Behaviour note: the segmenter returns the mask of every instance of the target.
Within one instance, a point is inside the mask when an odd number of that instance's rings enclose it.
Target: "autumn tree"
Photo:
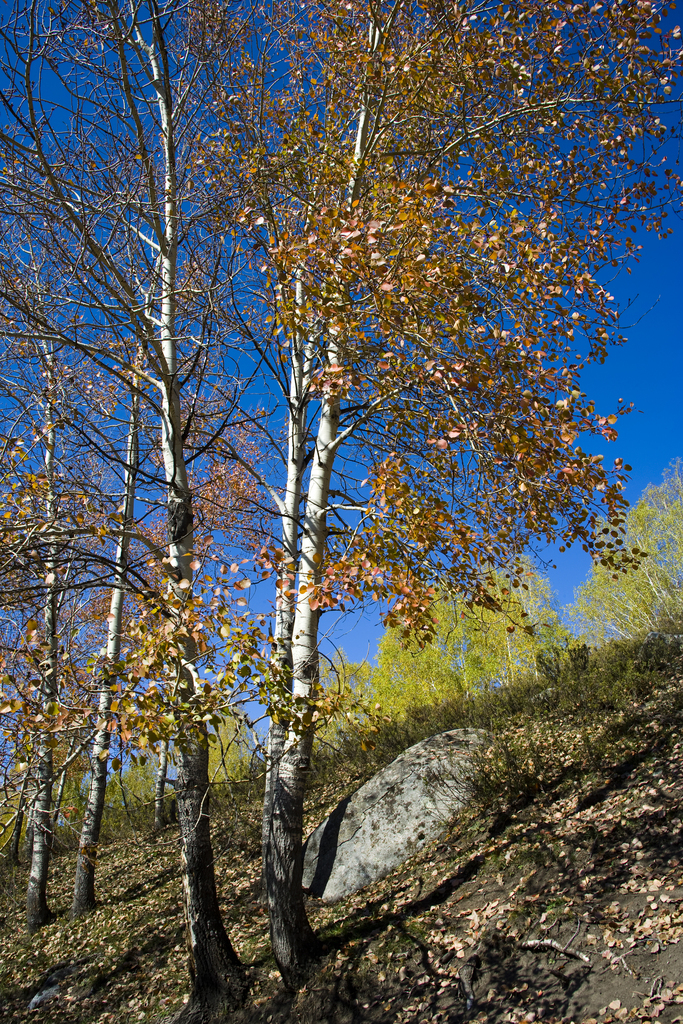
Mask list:
[[[241,24],[228,10],[215,14],[202,6],[138,2],[126,6],[110,3],[15,6],[2,18],[3,97],[8,118],[0,137],[5,163],[2,181],[3,208],[9,227],[2,262],[3,329],[12,336],[49,338],[87,359],[91,367],[120,383],[126,396],[137,391],[141,410],[152,410],[158,421],[157,472],[143,481],[149,492],[160,477],[165,493],[165,589],[141,612],[137,636],[143,642],[153,625],[158,640],[160,685],[139,697],[152,719],[187,711],[178,748],[177,804],[181,835],[183,884],[193,996],[185,1010],[187,1019],[201,1018],[240,1002],[245,978],[223,927],[217,900],[209,826],[206,727],[198,660],[203,642],[193,618],[193,579],[199,564],[191,462],[204,456],[230,416],[235,386],[223,369],[225,338],[219,315],[231,279],[230,251],[225,249],[214,218],[218,197],[193,160],[197,139],[210,131],[213,101],[231,60]],[[54,300],[46,310],[29,303],[20,285],[37,250],[41,255],[41,273],[49,274]],[[134,584],[129,563],[126,585]],[[156,568],[160,552],[151,550]]]
[[[74,398],[74,380],[54,339],[11,340],[4,347],[5,366],[13,368],[11,386],[6,375],[2,382],[2,416],[6,440],[14,446],[3,484],[4,523],[2,529],[2,548],[10,573],[4,582],[6,626],[14,632],[12,654],[3,658],[5,670],[15,669],[37,725],[33,737],[15,746],[27,758],[17,802],[13,849],[16,860],[24,809],[28,803],[31,840],[26,849],[31,861],[27,898],[28,931],[35,931],[51,917],[47,900],[47,885],[55,816],[61,803],[68,767],[77,744],[75,737],[62,754],[61,770],[55,775],[55,749],[60,745],[48,726],[61,692],[73,679],[70,667],[78,646],[74,621],[80,610],[82,552],[64,527],[75,507],[80,507],[83,490],[93,483],[77,454],[67,425]],[[45,304],[36,278],[29,276],[29,290],[38,309]]]
[[[257,425],[269,454],[248,467],[273,509],[272,542],[261,566],[277,578],[277,666],[299,705],[300,715],[273,722],[269,739],[272,765],[264,805],[264,857],[274,954],[287,985],[298,986],[317,947],[301,894],[301,826],[319,683],[318,629],[322,613],[367,599],[380,601],[388,622],[430,630],[430,606],[441,584],[473,608],[497,608],[496,572],[508,573],[510,587],[521,581],[523,552],[531,541],[580,543],[593,554],[601,513],[615,532],[600,556],[620,566],[623,465],[606,468],[579,443],[585,435],[614,440],[617,414],[601,415],[580,389],[580,373],[618,341],[618,309],[606,286],[606,269],[626,263],[635,250],[628,230],[639,223],[666,234],[663,219],[680,183],[670,172],[652,173],[667,135],[667,101],[676,97],[680,44],[659,30],[662,14],[655,4],[543,4],[528,0],[510,4],[405,2],[365,5],[324,1],[258,12],[241,60],[231,66],[215,105],[218,129],[205,139],[196,167],[220,189],[245,200],[225,205],[225,234],[234,248],[232,342],[243,385],[237,417]]]
[[[7,567],[14,569],[4,587],[3,604],[14,629],[12,659],[5,649],[4,667],[13,681],[13,696],[28,709],[15,751],[17,762],[25,762],[16,803],[12,851],[17,860],[24,810],[28,803],[27,853],[33,861],[28,896],[28,929],[35,930],[50,918],[47,897],[48,867],[68,774],[92,740],[90,723],[60,731],[54,728],[63,720],[62,707],[99,704],[99,721],[112,694],[90,683],[87,663],[101,647],[96,607],[98,587],[114,573],[121,581],[121,533],[111,558],[104,539],[109,532],[117,533],[122,497],[112,480],[119,462],[126,466],[126,457],[117,451],[117,395],[93,373],[83,373],[83,357],[57,339],[15,332],[3,338],[2,418],[8,444],[14,445],[3,483],[4,520],[0,531]],[[37,259],[16,285],[26,303],[45,316],[59,305],[59,298],[48,290],[50,279]],[[106,758],[96,757],[95,768],[101,790],[106,781]],[[109,732],[100,728],[98,756],[107,748]],[[120,626],[122,603],[118,598],[110,611]],[[42,705],[37,707],[31,691],[37,687]],[[93,811],[87,814],[92,848]]]
[[[136,482],[139,466],[139,400],[134,379],[123,475],[122,499],[120,509],[120,530],[114,561],[114,578],[107,621],[107,639],[98,704],[98,728],[94,738],[91,755],[91,780],[84,820],[80,837],[71,917],[76,917],[95,906],[95,893],[94,880],[106,790],[109,749],[112,729],[111,710],[114,697],[112,690],[112,673],[121,656],[121,641],[123,629],[126,573],[132,532],[135,521],[135,504]]]

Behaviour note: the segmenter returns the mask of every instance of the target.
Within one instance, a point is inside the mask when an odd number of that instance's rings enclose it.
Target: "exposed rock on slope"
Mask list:
[[[472,751],[489,739],[484,730],[458,729],[433,736],[409,748],[352,795],[341,802],[307,839],[304,854],[304,889],[328,903],[332,903],[380,879],[439,835],[452,817],[467,801],[470,791],[470,768]]]

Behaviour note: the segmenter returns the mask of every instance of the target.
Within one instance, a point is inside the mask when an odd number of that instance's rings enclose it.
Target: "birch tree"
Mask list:
[[[44,734],[39,741],[36,793],[32,805],[32,822],[33,836],[30,872],[27,891],[27,924],[29,932],[35,932],[53,916],[47,905],[47,889],[49,862],[52,845],[52,823],[51,819],[53,774],[52,742],[49,734]],[[56,544],[48,542],[46,565],[46,595],[43,615],[44,619],[43,650],[38,666],[41,692],[46,705],[57,697],[59,684],[59,594],[56,574],[57,566]],[[46,353],[46,384],[44,461],[46,506],[45,519],[51,525],[58,519],[55,471],[57,437],[55,399],[54,359],[52,351]]]
[[[99,727],[95,735],[91,753],[91,780],[84,820],[80,837],[71,916],[76,917],[95,906],[95,891],[94,882],[108,771],[108,758],[111,735],[111,711],[113,696],[110,676],[121,656],[126,573],[132,528],[135,520],[135,489],[139,458],[138,415],[139,397],[133,393],[124,473],[120,535],[117,545],[114,563],[114,584],[112,589],[108,620],[107,641],[98,706]]]
[[[9,330],[54,338],[91,360],[91,365],[127,385],[134,370],[140,402],[156,411],[159,424],[159,449],[166,490],[166,562],[172,606],[181,613],[191,599],[195,560],[194,515],[187,444],[201,406],[207,435],[215,434],[230,408],[229,385],[212,399],[211,358],[219,359],[222,340],[215,316],[229,275],[222,244],[211,223],[215,200],[192,162],[193,146],[211,122],[211,105],[239,28],[226,13],[214,16],[200,6],[141,3],[62,4],[57,14],[45,5],[19,6],[3,18],[3,97],[10,124],[0,135],[7,166],[2,182],[4,202],[15,228],[14,246],[6,256],[3,280]],[[205,730],[200,724],[188,727],[179,748],[177,795],[184,900],[193,995],[184,1012],[188,1019],[202,1019],[241,1000],[244,990],[243,974],[224,929],[218,907],[209,830],[208,759]],[[43,317],[26,304],[14,283],[26,257],[21,233],[48,256],[62,292],[62,307]],[[193,702],[196,677],[196,639],[186,630],[176,637],[174,678],[167,680],[171,700]],[[205,416],[213,401],[214,416]]]
[[[15,414],[15,442],[23,432],[28,443],[24,457],[32,450],[32,473],[28,473],[29,488],[20,501],[33,533],[34,565],[27,570],[21,544],[8,544],[8,553],[20,570],[15,579],[18,591],[10,605],[16,604],[28,643],[22,645],[23,669],[34,688],[39,725],[28,747],[33,755],[23,777],[17,810],[18,831],[14,838],[14,851],[18,853],[23,803],[29,796],[31,841],[26,850],[31,863],[27,891],[27,924],[29,932],[34,932],[53,917],[48,905],[48,873],[53,844],[55,802],[53,798],[55,740],[49,728],[50,714],[60,692],[71,621],[69,613],[69,577],[73,568],[71,549],[59,526],[63,509],[70,504],[73,477],[66,469],[66,445],[63,438],[64,404],[69,402],[69,382],[54,342],[45,340],[21,346],[20,353],[27,363],[21,380],[14,380],[15,407],[4,411]],[[43,304],[40,290],[34,297],[39,307]],[[11,529],[21,528],[12,515]],[[59,801],[60,784],[58,780],[56,796]]]
[[[71,367],[63,361],[63,351],[51,340],[16,340],[3,348],[3,423],[17,450],[3,483],[6,511],[3,532],[4,552],[13,569],[13,596],[4,595],[3,610],[12,633],[3,652],[3,667],[15,676],[22,705],[27,709],[22,727],[14,733],[15,761],[25,763],[14,775],[19,783],[11,852],[17,861],[25,806],[29,805],[26,851],[31,864],[27,896],[28,930],[34,931],[51,918],[47,896],[48,871],[67,773],[82,749],[82,737],[74,732],[61,743],[52,728],[60,701],[71,702],[78,679],[73,668],[83,661],[83,630],[77,620],[82,610],[83,562],[89,558],[88,544],[76,543],[66,526],[82,506],[83,494],[97,490],[97,466],[88,474],[68,426],[76,392]],[[49,305],[33,290],[33,300],[39,309]]]
[[[318,635],[320,614],[374,598],[390,623],[431,631],[430,607],[440,583],[471,607],[498,608],[496,572],[514,589],[523,578],[522,552],[537,539],[596,547],[595,531],[601,508],[610,522],[610,542],[600,553],[615,569],[629,561],[622,553],[623,461],[608,469],[578,444],[583,434],[614,441],[619,412],[601,416],[579,386],[581,370],[618,342],[618,310],[604,283],[603,269],[626,263],[634,251],[628,228],[636,221],[665,234],[666,203],[678,194],[675,174],[655,180],[650,171],[668,134],[662,119],[681,67],[679,45],[670,34],[648,43],[661,18],[658,7],[470,3],[449,7],[430,2],[326,3],[276,6],[230,70],[216,112],[223,125],[204,142],[200,163],[220,186],[245,198],[241,210],[226,203],[225,222],[236,243],[232,325],[242,374],[259,373],[259,384],[242,388],[238,417],[256,424],[271,454],[248,468],[273,507],[273,538],[261,566],[277,580],[276,663],[300,713],[272,724],[263,829],[265,870],[274,954],[287,985],[299,986],[318,947],[306,917],[301,884],[301,836],[304,789],[319,698]]]

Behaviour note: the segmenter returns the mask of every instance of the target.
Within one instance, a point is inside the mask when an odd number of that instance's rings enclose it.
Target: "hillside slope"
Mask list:
[[[242,811],[242,825],[227,815],[215,834],[218,877],[226,926],[252,978],[248,1003],[234,1018],[236,1022],[398,1022],[485,1020],[493,1022],[660,1020],[667,1024],[683,1019],[683,841],[681,833],[683,790],[683,688],[679,676],[661,680],[647,696],[572,733],[576,721],[567,719],[565,733],[541,719],[530,728],[548,748],[548,780],[534,763],[527,770],[541,783],[513,799],[478,798],[442,839],[376,885],[330,908],[310,899],[309,912],[326,945],[327,954],[305,989],[293,997],[283,990],[269,951],[267,919],[255,896],[259,871],[256,804]],[[68,1022],[151,1021],[181,1005],[187,987],[176,839],[170,826],[162,835],[131,835],[105,849],[98,875],[100,908],[86,920],[68,922],[74,854],[58,855],[52,867],[51,900],[58,917],[37,936],[27,937],[23,928],[24,870],[3,874],[0,944],[0,1020]],[[316,822],[341,792],[331,784],[317,788],[310,818]],[[27,1006],[51,974],[56,997],[29,1012]],[[467,989],[457,975],[466,963],[465,976],[478,964],[472,983],[475,1000],[468,1010]],[[581,748],[591,738],[602,759],[597,768]],[[496,757],[514,748],[510,735]],[[493,761],[487,778],[497,778]]]

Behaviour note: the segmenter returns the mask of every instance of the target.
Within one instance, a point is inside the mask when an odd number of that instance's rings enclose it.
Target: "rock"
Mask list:
[[[683,634],[673,634],[651,631],[647,635],[642,645],[640,653],[640,661],[647,667],[660,670],[667,667],[674,659],[680,656],[683,651]]]
[[[35,1009],[44,1003],[59,997],[60,990],[58,984],[49,988],[45,989],[38,993],[33,997],[28,1005],[28,1010],[30,1011]]]
[[[483,730],[458,729],[436,735],[409,748],[351,796],[342,801],[308,838],[304,848],[303,887],[311,895],[319,897],[326,903],[332,903],[382,878],[440,834],[450,819],[468,800],[470,792],[470,767],[472,751],[490,738]]]
[[[39,990],[33,997],[28,1005],[28,1010],[33,1010],[45,1003],[60,996],[60,983],[68,978],[72,977],[84,968],[90,962],[88,957],[72,962],[63,962],[54,966],[44,973],[42,977]]]
[[[531,699],[531,704],[549,709],[557,704],[557,688],[553,686],[546,688],[535,695]]]

